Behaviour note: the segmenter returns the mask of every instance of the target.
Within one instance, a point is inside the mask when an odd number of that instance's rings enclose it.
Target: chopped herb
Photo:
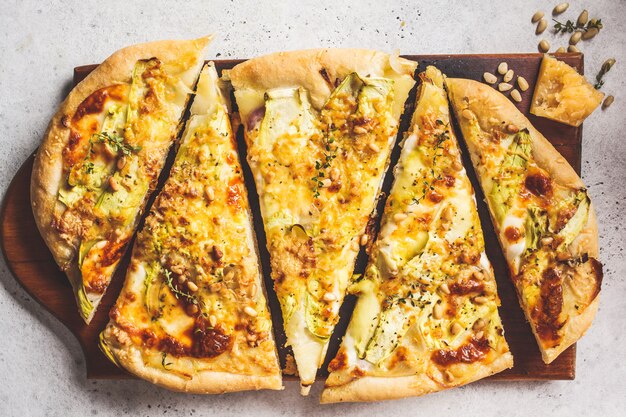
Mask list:
[[[93,162],[86,162],[84,166],[86,171],[88,174],[92,174],[94,171],[94,169],[95,167]]]
[[[162,352],[162,359],[161,363],[164,369],[167,369],[167,366],[169,366],[173,364],[170,362],[166,362],[167,354],[166,352]]]
[[[553,19],[554,23],[555,21],[554,28],[557,34],[560,33],[572,33],[578,30],[586,32],[590,29],[594,28],[599,30],[603,28],[602,24],[601,19],[593,19],[588,22],[584,25],[581,25],[574,21],[568,20],[564,23],[560,22],[555,19]]]
[[[109,146],[116,152],[128,156],[141,150],[141,146],[134,146],[126,143],[122,137],[117,135],[111,134],[107,132],[102,132],[100,133],[96,133],[92,136],[91,140],[93,144],[94,139],[98,142],[107,144]]]

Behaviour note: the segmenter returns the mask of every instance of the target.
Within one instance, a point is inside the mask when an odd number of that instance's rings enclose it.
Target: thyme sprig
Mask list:
[[[326,176],[326,171],[330,168],[332,161],[336,158],[337,154],[337,148],[331,146],[335,141],[334,137],[330,137],[326,142],[324,148],[323,155],[323,159],[315,161],[316,176],[312,177],[311,179],[315,184],[313,189],[315,198],[319,197],[320,195],[319,189],[323,187],[323,183],[322,181]]]
[[[192,295],[181,290],[177,289],[173,282],[172,272],[166,269],[164,271],[165,279],[166,284],[170,290],[174,295],[176,299],[180,299],[181,297],[185,299],[189,302],[193,304],[198,304],[198,300]]]
[[[586,32],[590,29],[595,28],[599,30],[603,28],[603,23],[602,25],[601,19],[593,19],[583,25],[579,24],[576,22],[569,20],[563,23],[555,19],[551,19],[555,22],[554,27],[557,34],[561,33],[563,34],[568,33],[572,33],[578,30]]]
[[[102,132],[93,134],[91,139],[92,143],[95,142],[104,143],[112,148],[116,153],[120,153],[126,156],[139,152],[141,150],[141,146],[134,146],[125,142],[123,137],[105,132]]]
[[[173,364],[171,363],[173,362],[166,362],[167,354],[166,352],[162,352],[162,358],[161,363],[163,368],[167,370],[168,369],[167,367]]]

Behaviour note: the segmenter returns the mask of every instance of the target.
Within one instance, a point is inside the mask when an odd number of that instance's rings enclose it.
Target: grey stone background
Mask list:
[[[604,60],[612,56],[618,63],[607,76],[603,91],[616,95],[616,101],[608,111],[597,111],[585,122],[582,170],[599,215],[601,252],[606,271],[601,304],[595,323],[578,346],[577,380],[545,382],[479,382],[466,387],[419,398],[375,404],[318,406],[319,384],[314,387],[310,398],[299,397],[297,384],[287,382],[285,391],[234,394],[210,397],[175,394],[141,381],[86,381],[83,355],[74,337],[20,288],[0,260],[0,416],[229,415],[392,415],[552,415],[623,415],[626,404],[626,324],[626,264],[624,260],[626,201],[625,77],[626,73],[626,2],[613,0],[573,1],[565,17],[575,19],[579,11],[587,7],[592,15],[602,18],[605,27],[595,40],[580,45],[586,56],[586,73],[594,76]],[[2,0],[0,9],[0,190],[2,195],[20,165],[38,145],[50,117],[67,92],[74,66],[98,62],[122,46],[157,39],[194,37],[208,33],[216,34],[209,58],[244,58],[280,50],[316,47],[366,47],[405,53],[484,53],[535,52],[538,41],[529,17],[538,9],[549,12],[555,4],[543,1],[404,1],[359,1],[351,5],[336,1],[277,2],[264,0],[220,2],[202,1],[24,1]],[[545,33],[554,48],[567,44],[567,38]]]

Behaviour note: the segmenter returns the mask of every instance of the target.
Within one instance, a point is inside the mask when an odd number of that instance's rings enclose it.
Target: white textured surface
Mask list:
[[[67,330],[25,294],[0,260],[0,416],[173,415],[314,415],[321,414],[360,415],[537,415],[622,415],[626,407],[625,371],[626,319],[626,263],[624,259],[626,203],[625,77],[626,73],[626,1],[604,0],[590,2],[573,1],[565,16],[574,19],[583,7],[589,7],[591,15],[601,17],[605,28],[595,40],[579,45],[586,54],[586,74],[595,75],[603,60],[613,55],[618,63],[606,78],[605,92],[616,94],[616,102],[607,112],[598,111],[585,123],[582,170],[599,214],[601,246],[605,272],[601,306],[594,325],[579,344],[576,381],[518,383],[486,382],[420,398],[377,404],[318,406],[319,384],[308,398],[300,398],[296,384],[288,383],[285,392],[244,393],[212,397],[193,396],[171,393],[140,381],[90,381],[85,378],[84,360],[78,344]],[[217,34],[209,57],[242,58],[279,50],[318,47],[368,47],[405,53],[449,53],[534,52],[538,41],[529,17],[539,8],[548,13],[555,4],[537,1],[518,2],[495,0],[470,3],[462,0],[448,1],[448,6],[414,1],[362,1],[352,6],[319,0],[281,6],[266,0],[224,2],[220,4],[200,0],[177,5],[170,1],[72,1],[60,2],[3,0],[0,10],[0,187],[2,194],[21,163],[37,147],[49,119],[68,90],[73,66],[98,62],[122,46],[154,39],[194,37],[208,33]],[[553,45],[567,45],[567,39],[545,33]]]

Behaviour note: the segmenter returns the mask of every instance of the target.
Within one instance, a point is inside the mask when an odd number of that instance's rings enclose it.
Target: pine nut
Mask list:
[[[329,178],[324,178],[326,179],[321,180],[321,187],[323,188],[327,188],[331,186],[332,182],[333,181]]]
[[[408,217],[407,214],[403,213],[396,213],[395,215],[394,213],[393,220],[396,222],[400,222]]]
[[[244,308],[244,312],[248,315],[252,317],[256,317],[258,315],[257,311],[253,308],[249,306],[247,306]]]
[[[126,164],[127,160],[128,159],[124,156],[121,156],[117,161],[116,165],[118,170],[119,170],[123,169]]]
[[[568,9],[569,5],[569,3],[565,2],[563,3],[561,3],[554,7],[553,12],[554,15],[556,15],[560,14],[564,12]]]
[[[369,240],[369,236],[367,234],[363,234],[360,238],[360,245],[363,246],[367,245],[367,244]]]
[[[486,324],[486,322],[481,318],[480,318],[476,320],[473,326],[473,330],[478,331],[484,328]]]
[[[520,76],[518,76],[517,81],[519,88],[522,92],[528,90],[529,86],[528,82],[526,81],[524,77]]]
[[[497,77],[494,75],[488,72],[485,72],[483,75],[484,80],[489,84],[493,84],[497,82]]]
[[[514,71],[511,69],[509,69],[504,76],[503,79],[504,82],[508,83],[512,80],[514,75]]]
[[[540,11],[538,11],[532,16],[531,21],[532,23],[536,23],[541,19],[544,17],[544,12]]]
[[[547,28],[547,20],[542,18],[539,22],[536,29],[536,35],[542,34]]]
[[[556,53],[565,53],[567,51],[566,48],[561,46],[562,47],[559,47],[556,51]]]
[[[509,90],[513,87],[511,84],[502,82],[498,86],[498,90],[502,92],[508,91]]]
[[[186,283],[185,282],[187,281],[187,277],[184,275],[179,275],[178,277],[178,281],[181,285]]]
[[[443,307],[442,305],[437,303],[433,308],[432,312],[433,318],[437,319],[441,319],[443,315]]]
[[[602,109],[604,110],[611,106],[612,105],[614,101],[614,96],[612,95],[610,95],[606,97],[602,104]]]
[[[578,31],[575,31],[570,38],[569,43],[571,45],[576,45],[580,40],[582,36],[582,32]]]
[[[447,382],[451,382],[454,380],[454,376],[449,370],[445,370],[443,373],[444,378]]]
[[[599,32],[600,31],[596,28],[594,27],[589,29],[581,35],[583,40],[587,40],[591,39],[596,36]]]
[[[504,75],[508,70],[508,64],[505,62],[501,62],[498,66],[497,71],[499,74]]]
[[[463,327],[457,322],[456,322],[451,326],[450,330],[451,334],[456,335],[463,331]]]
[[[368,132],[364,127],[360,126],[354,126],[353,128],[353,132],[358,135],[366,134]]]
[[[484,334],[484,330],[483,332],[482,330],[477,333],[476,332],[475,338],[479,340],[483,338]]]
[[[468,109],[464,109],[461,113],[462,117],[469,120],[473,119],[473,113]]]
[[[543,246],[547,246],[552,244],[554,240],[554,238],[552,237],[543,237],[541,240],[542,247]]]
[[[190,292],[191,291],[193,293],[198,291],[198,287],[195,283],[191,281],[187,281],[187,286]]]
[[[378,153],[380,152],[380,148],[376,144],[372,142],[373,143],[369,143],[368,146],[373,152]]]
[[[329,176],[332,181],[336,181],[340,176],[340,170],[335,167],[336,168],[332,168],[329,174]]]
[[[186,311],[188,315],[195,315],[199,310],[197,305],[195,304],[190,304],[186,307]]]
[[[545,53],[549,51],[550,47],[550,45],[548,41],[544,39],[538,44],[539,51]]]
[[[205,189],[205,195],[208,202],[212,202],[215,198],[215,192],[213,187],[211,186],[206,186]]]
[[[117,192],[115,191],[119,191],[120,187],[119,184],[115,178],[113,176],[109,178],[109,185],[112,191]]]
[[[519,127],[513,124],[508,124],[506,127],[506,131],[509,133],[515,133],[519,132]]]
[[[517,89],[513,89],[510,94],[511,94],[511,98],[518,103],[522,101],[522,98],[520,93]]]
[[[217,319],[215,315],[210,315],[209,318],[209,323],[211,327],[215,327],[217,323]]]
[[[616,62],[617,61],[613,58],[610,58],[606,60],[601,67],[601,71],[605,73],[609,72],[612,67]]]
[[[450,290],[448,284],[446,283],[444,283],[439,287],[444,294],[450,294]]]
[[[478,296],[473,299],[473,300],[475,304],[479,304],[480,305],[484,304],[488,301],[487,297],[482,296]]]
[[[585,8],[580,14],[577,20],[577,25],[582,26],[583,26],[587,23],[588,19],[588,12]]]
[[[323,297],[323,300],[327,302],[331,302],[336,300],[337,298],[334,292],[326,292]]]
[[[568,45],[567,51],[571,53],[580,53],[580,51],[576,46],[572,45],[570,45],[569,47]]]

